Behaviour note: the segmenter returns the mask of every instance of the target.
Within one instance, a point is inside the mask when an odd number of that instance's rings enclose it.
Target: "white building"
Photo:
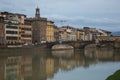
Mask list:
[[[19,43],[19,22],[14,20],[5,20],[5,24],[6,22],[5,27],[5,40],[6,44],[15,44]]]
[[[58,39],[65,41],[76,41],[77,39],[77,34],[76,36],[77,32],[77,29],[74,28],[69,26],[64,26],[60,28],[59,27],[59,32],[60,38]]]
[[[96,36],[111,36],[111,32],[109,31],[104,30],[100,29],[98,31],[98,35]]]

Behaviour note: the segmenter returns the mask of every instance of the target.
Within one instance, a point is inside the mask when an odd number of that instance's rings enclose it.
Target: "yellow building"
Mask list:
[[[77,37],[78,42],[79,40],[83,40],[83,31],[79,29],[77,29],[77,35],[76,33]]]
[[[54,68],[55,69],[54,63],[54,59],[50,58],[49,57],[46,61],[46,74],[48,78],[50,78],[54,76],[54,70],[55,72]]]
[[[54,28],[55,24],[54,26],[54,22],[50,21],[47,21],[46,36],[46,41],[50,42],[54,42],[55,40],[55,27]]]

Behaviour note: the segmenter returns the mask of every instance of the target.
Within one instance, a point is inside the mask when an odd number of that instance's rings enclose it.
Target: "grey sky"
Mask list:
[[[84,26],[88,26],[99,29],[106,29],[112,31],[119,31],[120,29],[120,4],[119,6],[120,0],[1,0],[0,5],[0,11],[7,11],[11,12],[20,13],[27,15],[29,17],[34,17],[35,11],[36,6],[37,8],[37,4],[40,9],[41,17],[46,17],[50,20],[54,20],[56,25],[71,25],[75,27],[82,28]],[[67,22],[63,23],[58,22],[61,20],[67,20]]]

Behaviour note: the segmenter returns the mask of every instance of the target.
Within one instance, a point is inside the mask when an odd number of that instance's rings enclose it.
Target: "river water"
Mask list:
[[[120,51],[119,49],[105,48],[96,48],[92,47],[94,48],[88,48],[77,50],[63,50],[59,51],[43,50],[38,48],[24,49],[0,49],[0,80],[104,80],[110,75],[114,73],[115,71],[120,69]]]

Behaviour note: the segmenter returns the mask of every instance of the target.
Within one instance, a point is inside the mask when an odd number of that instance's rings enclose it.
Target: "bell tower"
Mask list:
[[[36,19],[40,18],[40,9],[37,7],[36,9],[35,18],[38,18]]]

